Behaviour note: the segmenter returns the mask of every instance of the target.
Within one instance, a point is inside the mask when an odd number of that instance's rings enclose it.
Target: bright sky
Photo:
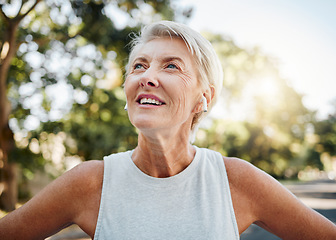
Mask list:
[[[195,7],[192,19],[186,23],[197,31],[210,30],[216,33],[222,33],[231,37],[240,47],[249,48],[259,46],[263,52],[279,59],[281,64],[279,67],[281,75],[286,78],[297,91],[305,95],[304,104],[311,109],[318,109],[320,116],[325,116],[333,111],[330,102],[336,98],[336,1],[331,0],[218,0],[181,0],[182,5]]]

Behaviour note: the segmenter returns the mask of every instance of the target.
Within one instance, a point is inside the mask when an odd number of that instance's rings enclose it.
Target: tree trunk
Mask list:
[[[12,18],[8,17],[2,10],[2,4],[0,8],[0,17],[2,17],[6,28],[5,33],[0,51],[0,208],[9,211],[14,209],[17,201],[17,176],[18,168],[16,164],[10,162],[8,158],[10,152],[15,146],[13,135],[8,123],[11,110],[11,105],[7,98],[7,81],[9,69],[11,65],[11,62],[17,51],[17,32],[19,24],[36,6],[41,0],[36,0],[34,4],[23,14],[21,11],[26,1],[21,1],[21,5],[16,17]]]
[[[18,22],[14,21],[7,21],[6,27],[7,27],[6,35],[4,39],[5,40],[2,46],[0,58],[0,208],[9,211],[14,210],[17,200],[17,191],[16,172],[17,166],[14,164],[9,162],[8,156],[10,152],[15,146],[13,135],[8,123],[11,110],[11,105],[7,98],[7,82],[8,72],[13,58],[16,52],[16,35],[18,26]]]
[[[6,98],[5,102],[3,96],[0,96],[0,119],[1,117],[0,124],[0,208],[7,211],[10,211],[14,209],[17,201],[17,191],[16,176],[17,168],[16,164],[8,162],[8,156],[10,152],[15,146],[13,134],[8,124],[8,120],[10,109],[10,104]],[[0,95],[4,92],[0,90]]]
[[[6,167],[7,168],[3,170],[5,180],[3,186],[4,190],[1,196],[0,201],[0,208],[8,212],[11,211],[15,210],[15,208],[18,198],[18,193],[17,189],[18,182],[17,184],[18,174],[18,167],[16,163],[8,163]]]
[[[17,175],[18,169],[17,165],[9,161],[8,157],[10,152],[15,146],[13,135],[8,123],[11,110],[11,105],[7,98],[7,81],[9,69],[11,65],[11,62],[17,51],[17,32],[19,24],[36,6],[41,0],[36,0],[34,4],[24,13],[21,12],[26,1],[21,1],[21,5],[16,17],[12,18],[8,17],[2,10],[2,4],[0,7],[0,17],[2,17],[6,27],[5,34],[3,38],[2,46],[0,46],[0,208],[9,211],[14,209],[17,201]]]

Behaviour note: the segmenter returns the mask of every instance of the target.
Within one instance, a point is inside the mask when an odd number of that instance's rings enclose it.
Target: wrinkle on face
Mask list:
[[[194,58],[185,45],[184,41],[180,39],[165,39],[156,39],[148,42],[141,47],[134,56],[134,58],[130,63],[130,68],[125,83],[125,91],[129,107],[129,112],[131,123],[135,116],[132,112],[132,108],[131,104],[139,93],[146,92],[150,94],[156,94],[167,104],[162,108],[157,108],[161,115],[162,122],[167,122],[166,126],[169,127],[169,124],[181,124],[191,117],[195,108],[199,102],[202,93],[198,78],[198,71],[196,71]],[[144,121],[158,121],[160,115],[155,113],[147,116],[143,110],[140,118]],[[142,81],[152,81],[159,84],[157,87],[146,86],[139,84]],[[148,119],[143,117],[148,116]]]

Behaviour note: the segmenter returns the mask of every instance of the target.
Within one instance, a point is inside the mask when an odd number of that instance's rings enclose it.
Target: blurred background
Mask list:
[[[197,133],[196,145],[213,149],[227,156],[233,156],[245,159],[281,181],[300,197],[308,199],[318,198],[323,206],[313,205],[315,209],[330,209],[325,213],[331,220],[335,218],[336,141],[336,30],[336,2],[331,0],[268,1],[264,0],[248,1],[209,0],[205,1],[175,0],[146,1],[142,0],[87,0],[83,1],[53,0],[38,1],[0,0],[0,206],[2,216],[26,201],[52,180],[81,162],[92,159],[102,159],[105,155],[134,148],[137,142],[137,133],[130,123],[124,110],[125,98],[122,86],[125,65],[129,50],[127,44],[131,39],[131,32],[137,32],[145,24],[164,19],[185,23],[201,33],[212,43],[218,54],[224,70],[224,86],[220,100]]]

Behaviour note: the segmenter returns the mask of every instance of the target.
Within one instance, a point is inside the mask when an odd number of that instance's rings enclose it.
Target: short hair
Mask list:
[[[141,29],[141,33],[133,38],[131,42],[131,50],[126,68],[126,77],[129,72],[129,66],[140,48],[145,44],[152,40],[160,38],[179,38],[183,40],[194,59],[196,64],[196,69],[198,72],[198,76],[199,82],[204,90],[208,90],[211,94],[210,87],[213,86],[215,90],[214,96],[210,104],[206,113],[202,112],[195,114],[191,127],[192,132],[191,137],[194,138],[200,122],[210,111],[211,109],[217,101],[222,89],[223,81],[223,72],[221,63],[211,43],[199,33],[184,24],[170,21],[159,21],[148,25]]]

